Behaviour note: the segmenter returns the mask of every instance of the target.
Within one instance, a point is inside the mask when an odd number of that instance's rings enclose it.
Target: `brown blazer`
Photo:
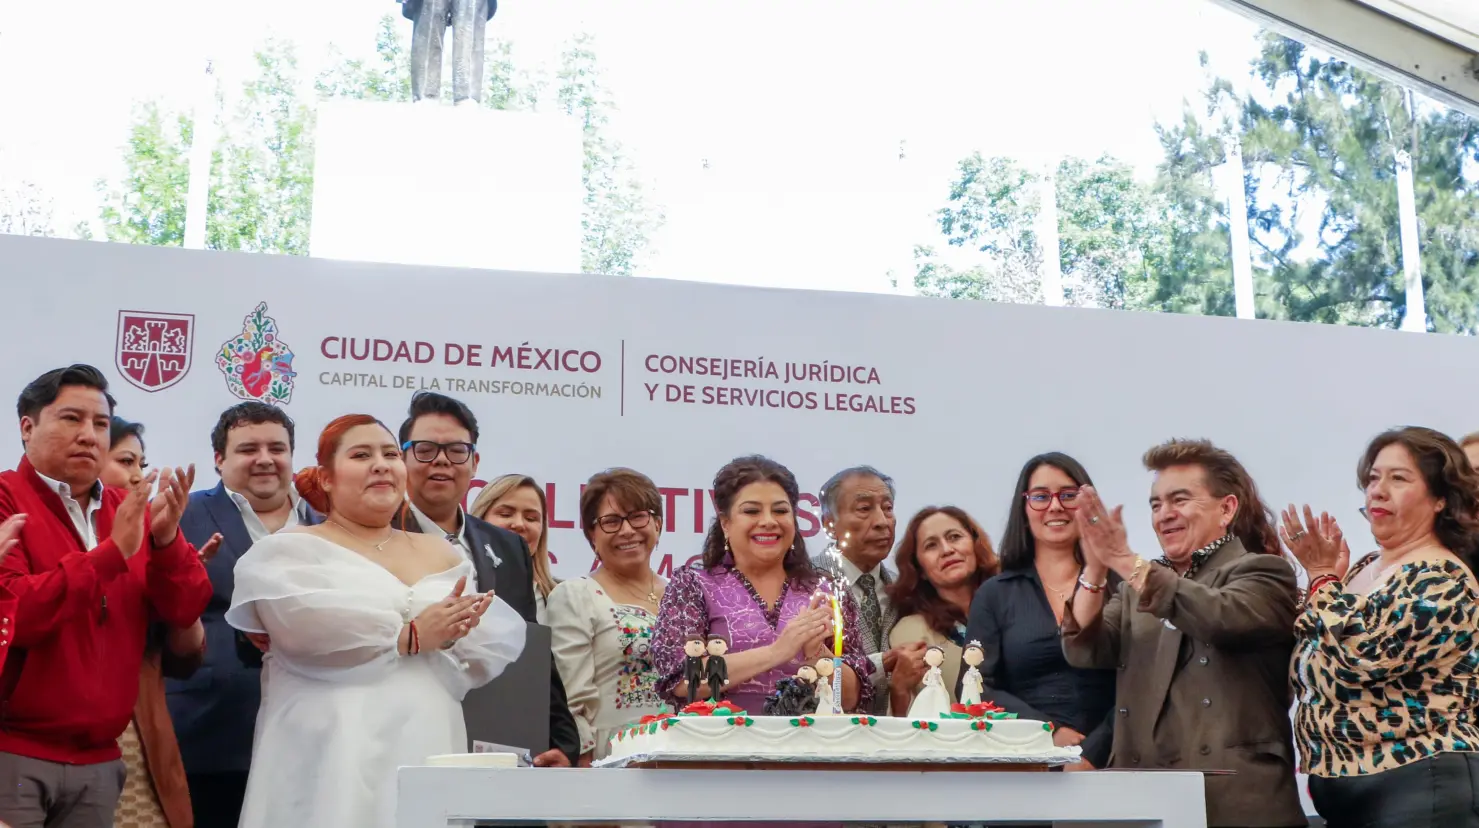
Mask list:
[[[1066,658],[1074,667],[1118,669],[1115,721],[1110,767],[1234,771],[1235,775],[1205,777],[1209,826],[1302,826],[1308,824],[1297,793],[1293,755],[1289,666],[1294,643],[1293,624],[1296,616],[1297,582],[1291,566],[1278,555],[1250,553],[1235,539],[1216,551],[1190,580],[1168,568],[1152,564],[1143,595],[1122,583],[1096,623],[1080,629],[1070,611],[1064,614],[1062,641]]]
[[[184,768],[176,736],[166,702],[164,675],[179,679],[191,677],[203,660],[203,651],[181,656],[166,652],[159,646],[151,646],[145,654],[140,673],[140,687],[134,715],[150,779],[170,828],[193,828],[193,811]]]

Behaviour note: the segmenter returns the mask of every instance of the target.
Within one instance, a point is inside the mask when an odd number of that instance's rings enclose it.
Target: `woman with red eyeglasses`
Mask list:
[[[986,582],[975,594],[968,617],[967,640],[980,641],[985,659],[978,668],[984,680],[983,697],[1020,716],[1054,723],[1054,742],[1060,746],[1080,746],[1083,760],[1068,770],[1085,770],[1106,767],[1112,739],[1111,713],[1115,697],[1115,671],[1070,667],[1063,654],[1059,631],[1066,603],[1078,590],[1097,592],[1111,589],[1111,584],[1086,579],[1078,529],[1073,519],[1080,487],[1093,484],[1083,466],[1067,455],[1055,452],[1032,457],[1021,470],[1000,547],[1002,574]]]

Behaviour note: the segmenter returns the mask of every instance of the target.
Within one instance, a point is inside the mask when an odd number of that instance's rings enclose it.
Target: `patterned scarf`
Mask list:
[[[1232,540],[1231,534],[1226,534],[1220,538],[1192,553],[1190,565],[1181,577],[1192,578],[1206,561],[1219,549]],[[1155,561],[1164,567],[1175,569],[1169,557],[1163,556]]]

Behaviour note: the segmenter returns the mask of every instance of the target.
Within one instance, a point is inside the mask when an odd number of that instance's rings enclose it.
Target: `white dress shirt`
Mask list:
[[[471,594],[477,591],[476,570],[470,543],[467,538],[465,517],[460,507],[458,511],[458,531],[454,534],[447,533],[438,523],[427,516],[408,498],[407,504],[423,534],[441,534],[470,562],[474,562],[474,570],[465,589],[465,594]]]
[[[862,574],[871,574],[874,580],[874,593],[877,598],[882,616],[888,616],[891,605],[883,578],[883,567],[881,563],[866,573],[845,556],[840,556],[840,573],[846,578],[854,603],[855,609],[861,606],[863,591],[856,583]],[[871,680],[875,687],[886,687],[889,681],[883,666],[882,652],[867,654],[873,668]],[[879,646],[886,651],[888,629],[883,629]]]
[[[60,497],[78,533],[83,541],[84,549],[91,550],[98,545],[96,526],[97,514],[101,507],[101,500],[103,489],[101,482],[95,481],[90,494],[88,504],[85,509],[77,499],[73,497],[70,486],[66,483],[55,480],[38,473],[38,476]]]
[[[240,513],[250,539],[254,543],[272,534],[265,525],[245,496],[226,488],[224,489]],[[282,529],[286,529],[300,524],[301,497],[291,485],[288,489],[291,507]]]

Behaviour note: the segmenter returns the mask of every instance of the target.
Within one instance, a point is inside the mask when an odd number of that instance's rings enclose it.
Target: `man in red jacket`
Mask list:
[[[46,373],[26,387],[16,404],[25,454],[16,470],[0,473],[0,520],[20,513],[26,516],[16,547],[0,563],[0,588],[8,588],[17,598],[13,629],[16,654],[5,662],[0,681],[0,820],[18,828],[110,828],[125,773],[116,741],[126,727],[135,705],[147,626],[156,618],[179,628],[195,623],[210,597],[211,587],[202,563],[177,528],[193,480],[193,469],[166,471],[152,506],[147,498],[157,473],[132,479],[127,489],[103,488],[98,479],[108,448],[113,401],[102,373],[88,365],[75,365]]]

